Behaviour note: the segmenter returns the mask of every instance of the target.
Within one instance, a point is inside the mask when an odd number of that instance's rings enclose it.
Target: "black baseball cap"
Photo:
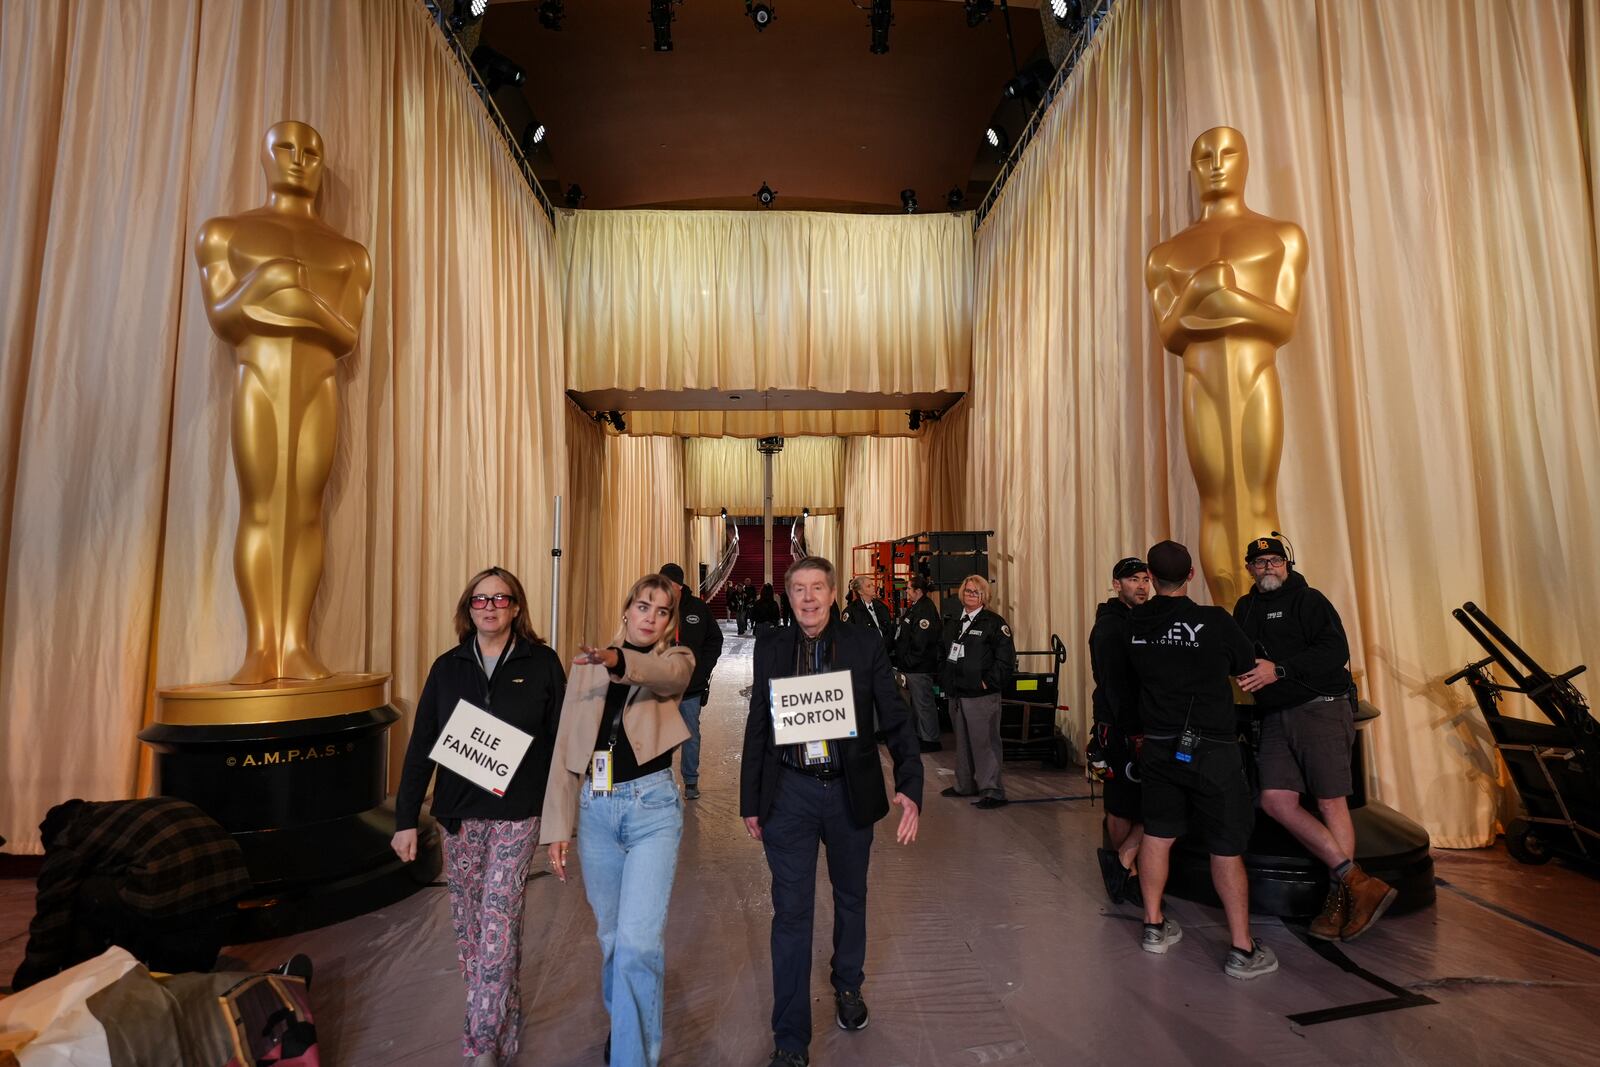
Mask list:
[[[669,563],[662,566],[659,570],[659,574],[681,585],[684,584],[684,572],[679,564],[673,563]]]
[[[1149,569],[1143,560],[1138,557],[1125,557],[1115,564],[1112,571],[1112,580],[1121,580],[1129,578],[1141,573],[1148,573]]]
[[[1154,578],[1169,584],[1181,583],[1188,579],[1193,568],[1192,558],[1188,549],[1181,544],[1170,540],[1165,540],[1152,546],[1147,553],[1147,558],[1150,572]]]
[[[1275,555],[1286,558],[1288,554],[1283,542],[1277,537],[1268,536],[1258,538],[1250,542],[1245,554],[1245,562],[1252,562],[1260,556]]]

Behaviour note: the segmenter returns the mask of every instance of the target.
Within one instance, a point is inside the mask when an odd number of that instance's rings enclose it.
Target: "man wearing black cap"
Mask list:
[[[1322,913],[1311,923],[1309,934],[1323,940],[1354,940],[1373,925],[1396,898],[1396,889],[1364,872],[1353,860],[1356,842],[1347,799],[1353,790],[1351,754],[1355,737],[1353,681],[1348,670],[1349,647],[1340,617],[1328,599],[1297,573],[1281,538],[1271,535],[1251,541],[1244,558],[1255,584],[1234,607],[1234,616],[1261,656],[1254,668],[1239,679],[1241,688],[1253,694],[1262,715],[1257,761],[1261,787],[1261,807],[1330,869],[1330,888]],[[1301,807],[1302,793],[1316,799],[1318,816]]]
[[[1174,841],[1188,832],[1203,842],[1208,850],[1213,883],[1226,915],[1231,945],[1223,970],[1233,978],[1252,979],[1278,969],[1272,950],[1250,936],[1246,872],[1242,857],[1253,826],[1253,804],[1237,739],[1236,712],[1230,677],[1244,674],[1256,665],[1250,642],[1225,608],[1198,605],[1185,594],[1195,572],[1187,548],[1167,540],[1150,548],[1147,559],[1156,595],[1131,610],[1129,653],[1140,684],[1139,709],[1145,731],[1139,764],[1143,790],[1144,835],[1137,863],[1145,912],[1142,949],[1162,955],[1183,938],[1178,923],[1164,916],[1162,897]]]
[[[1090,663],[1095,686],[1092,696],[1093,722],[1088,748],[1088,763],[1092,775],[1103,784],[1107,834],[1112,848],[1098,850],[1102,874],[1113,903],[1123,900],[1142,837],[1142,797],[1135,763],[1143,732],[1138,713],[1138,682],[1130,663],[1128,622],[1133,608],[1149,599],[1152,584],[1146,563],[1135,556],[1119,560],[1112,569],[1113,596],[1099,605],[1089,639]]]
[[[659,573],[677,585],[679,596],[678,615],[679,625],[674,644],[690,648],[695,656],[695,668],[680,704],[680,710],[691,735],[680,747],[681,757],[680,772],[683,779],[685,798],[699,799],[698,779],[701,738],[699,722],[701,710],[708,695],[709,678],[722,652],[723,636],[720,627],[706,603],[686,589],[683,569],[675,562],[660,567]]]

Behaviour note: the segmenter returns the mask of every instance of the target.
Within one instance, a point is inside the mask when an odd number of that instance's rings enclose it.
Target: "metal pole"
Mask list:
[[[558,495],[554,499],[554,517],[551,556],[551,610],[549,630],[549,643],[551,647],[559,650],[559,631],[561,590],[560,583],[562,497]]]
[[[764,583],[773,583],[773,454],[767,451],[763,454],[764,484],[764,510],[763,514],[764,536]]]

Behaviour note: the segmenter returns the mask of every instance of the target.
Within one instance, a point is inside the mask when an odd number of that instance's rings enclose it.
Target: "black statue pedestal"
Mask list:
[[[389,847],[395,824],[392,805],[385,802],[388,772],[388,727],[400,717],[386,702],[387,675],[339,675],[319,683],[277,682],[264,687],[195,686],[161,690],[157,722],[138,735],[154,749],[158,792],[191,802],[221,823],[241,846],[254,884],[250,896],[239,905],[235,939],[244,942],[288,935],[350,918],[394,903],[436,879],[442,866],[437,826],[425,816],[419,830],[418,859],[401,863]]]
[[[1381,713],[1363,700],[1357,719],[1357,738],[1351,754],[1354,792],[1349,801],[1356,835],[1356,860],[1366,872],[1384,880],[1400,890],[1391,910],[1392,914],[1433,905],[1436,894],[1429,836],[1423,827],[1386,805],[1366,800],[1363,734],[1365,724]],[[1278,823],[1258,809],[1254,829],[1244,858],[1249,880],[1251,912],[1298,918],[1314,917],[1321,911],[1328,887],[1328,870]],[[1173,847],[1167,891],[1174,896],[1212,905],[1220,904],[1211,882],[1209,858],[1202,844],[1183,837]],[[1241,716],[1255,712],[1241,708]]]

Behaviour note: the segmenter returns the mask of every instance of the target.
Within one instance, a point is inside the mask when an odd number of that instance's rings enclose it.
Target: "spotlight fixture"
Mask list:
[[[994,5],[993,0],[964,0],[964,4],[966,23],[969,28],[975,28],[988,20],[993,11]]]
[[[907,214],[912,214],[917,212],[918,208],[918,203],[915,190],[911,188],[907,188],[900,191],[900,198],[903,209]]]
[[[914,432],[919,430],[922,422],[922,413],[917,410],[912,410],[908,412],[908,425],[910,430]]]
[[[964,204],[965,196],[964,192],[958,185],[950,189],[946,195],[946,200],[947,208],[952,211],[960,211]]]
[[[540,23],[544,28],[556,31],[560,31],[565,14],[563,0],[541,0],[538,15]]]
[[[452,7],[452,13],[449,20],[452,30],[458,32],[467,26],[478,22],[483,17],[489,0],[454,0]]]
[[[869,16],[869,23],[871,30],[871,40],[869,51],[876,55],[886,54],[889,50],[889,33],[893,20],[891,0],[872,0]]]
[[[532,118],[525,126],[521,139],[521,146],[525,156],[531,156],[544,141],[547,131],[545,125],[536,118]]]
[[[746,14],[752,21],[758,32],[764,31],[771,23],[776,16],[771,5],[750,0],[746,0]]]
[[[653,50],[657,52],[673,52],[673,43],[671,33],[671,26],[675,18],[672,8],[672,0],[650,0],[649,19],[653,29]]]
[[[568,208],[575,209],[579,208],[586,197],[580,186],[575,183],[569,185],[564,194],[564,200],[565,204]]]
[[[472,51],[471,60],[483,79],[487,90],[491,96],[502,86],[521,86],[525,80],[524,70],[508,57],[485,45],[480,45]]]
[[[772,207],[778,194],[775,190],[771,189],[767,183],[763,181],[762,185],[753,195],[762,207],[767,208]]]
[[[1087,18],[1082,0],[1050,0],[1049,4],[1052,15],[1058,24],[1066,28],[1069,34],[1075,34]]]
[[[763,454],[776,454],[783,451],[785,438],[779,436],[759,437],[756,442],[758,453]]]
[[[990,124],[985,131],[985,139],[987,143],[996,153],[1000,157],[1004,157],[1009,151],[1011,143],[1008,131],[1000,124]]]
[[[617,410],[613,410],[606,413],[606,419],[618,433],[625,433],[627,429],[625,420],[623,414]]]

